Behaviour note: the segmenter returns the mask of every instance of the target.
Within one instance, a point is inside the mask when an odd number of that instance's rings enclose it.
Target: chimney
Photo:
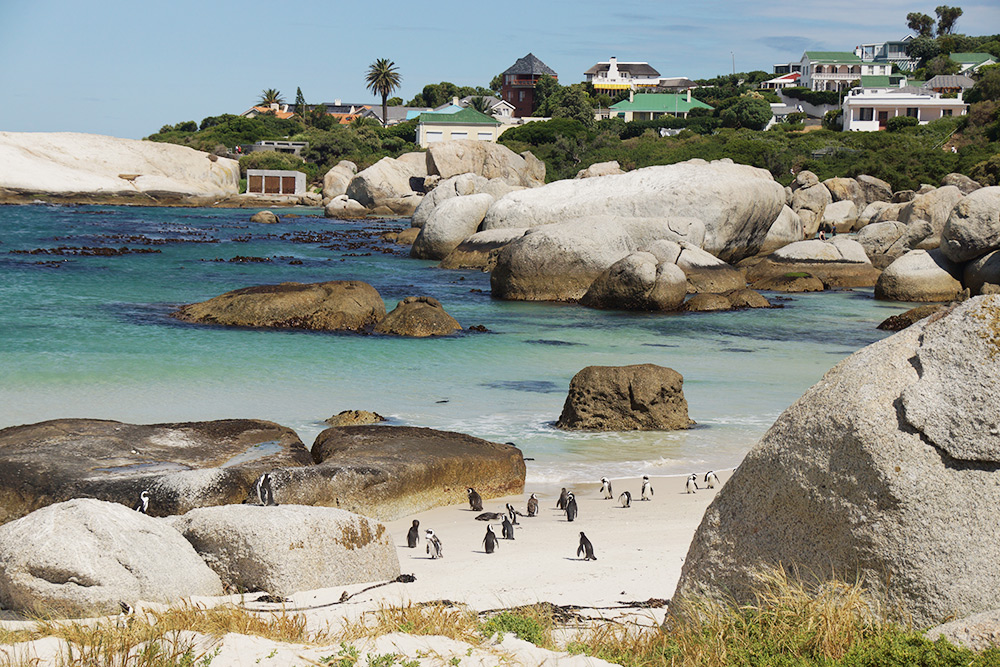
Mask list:
[[[691,90],[689,87],[686,92],[686,100],[689,104],[691,101]]]
[[[634,102],[634,90],[630,85],[629,92],[629,102]]]
[[[342,100],[340,99],[335,99],[334,105],[337,106],[341,106],[342,104]]]
[[[456,96],[452,98],[452,105],[457,106],[459,106],[459,98]]]

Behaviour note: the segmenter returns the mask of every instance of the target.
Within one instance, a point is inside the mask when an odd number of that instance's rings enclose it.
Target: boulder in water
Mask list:
[[[431,297],[423,296],[419,297],[407,297],[400,301],[396,308],[385,316],[374,328],[374,333],[415,337],[443,336],[462,330],[461,325],[446,312],[439,301]]]
[[[688,417],[687,404],[682,391],[683,377],[672,369],[651,364],[627,366],[590,366],[583,369],[573,377],[562,412],[556,424],[557,428],[572,430],[622,431],[633,430],[674,430],[688,428],[694,424]]]

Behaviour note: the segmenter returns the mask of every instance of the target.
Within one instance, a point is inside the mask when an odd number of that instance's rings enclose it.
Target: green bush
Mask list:
[[[555,142],[557,137],[561,136],[574,138],[588,135],[589,131],[580,121],[570,118],[556,118],[551,120],[532,122],[506,130],[499,138],[500,143],[507,143],[515,141],[535,146]]]
[[[896,117],[889,118],[886,124],[886,129],[890,132],[896,132],[905,128],[917,126],[919,122],[917,118],[910,116],[894,116]]]
[[[545,627],[538,618],[531,617],[507,611],[503,611],[482,624],[481,633],[486,637],[490,637],[496,634],[512,633],[520,639],[542,647],[548,642],[547,632]]]
[[[839,108],[825,112],[822,122],[822,127],[825,129],[837,131],[842,129],[843,125],[843,108]]]
[[[974,180],[985,186],[993,186],[1000,185],[1000,154],[996,154],[989,158],[974,165],[969,172],[969,176]]]
[[[813,91],[807,88],[801,87],[789,87],[782,90],[783,95],[793,99],[797,99],[816,106],[823,105],[835,105],[840,103],[840,93],[833,91]]]

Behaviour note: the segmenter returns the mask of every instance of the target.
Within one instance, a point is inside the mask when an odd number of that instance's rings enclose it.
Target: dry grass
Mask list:
[[[360,620],[353,622],[345,621],[340,629],[338,636],[343,639],[350,640],[365,637],[375,637],[397,632],[416,635],[439,635],[466,642],[478,643],[478,618],[475,613],[463,607],[454,607],[443,604],[434,604],[416,605],[409,603],[404,607],[381,607],[375,611],[364,614]]]

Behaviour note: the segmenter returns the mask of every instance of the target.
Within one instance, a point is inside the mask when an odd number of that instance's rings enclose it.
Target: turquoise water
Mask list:
[[[96,207],[0,206],[0,427],[64,417],[93,417],[142,423],[246,417],[268,419],[295,429],[308,447],[323,428],[323,419],[344,409],[372,409],[398,423],[459,431],[520,446],[528,458],[528,482],[554,484],[640,474],[674,474],[734,466],[781,412],[841,358],[884,336],[874,325],[906,306],[875,302],[869,290],[789,296],[783,309],[683,315],[613,313],[566,305],[493,301],[487,273],[436,269],[434,263],[409,259],[404,248],[379,242],[377,233],[409,226],[407,220],[344,222],[322,219],[315,208],[295,210],[301,217],[270,226],[250,224],[247,210]],[[463,326],[484,324],[491,332],[432,339],[230,329],[183,324],[167,316],[174,308],[244,286],[288,281],[309,282],[360,279],[378,288],[389,310],[406,295],[436,296]],[[683,374],[690,415],[699,427],[675,433],[567,434],[554,429],[571,377],[586,365],[619,365],[648,362],[668,366]],[[17,253],[58,247],[153,249],[161,252],[106,257]],[[222,262],[238,256],[270,258],[270,262]]]

